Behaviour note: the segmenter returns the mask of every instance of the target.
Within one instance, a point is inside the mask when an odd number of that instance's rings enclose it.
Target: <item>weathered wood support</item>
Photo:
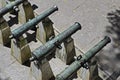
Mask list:
[[[86,68],[82,68],[76,73],[78,73],[77,76],[81,78],[83,80],[89,80],[89,76],[90,76],[89,70],[85,69]]]
[[[11,54],[19,63],[23,64],[27,61],[28,61],[31,56],[31,51],[28,44],[26,39],[22,36],[20,37],[18,38],[20,39],[13,39],[15,38],[11,39]]]
[[[28,0],[24,0],[24,2],[20,5],[19,5],[18,9],[19,7],[18,17],[19,23],[23,24],[30,20],[31,18],[32,20],[35,16],[31,5],[29,1]]]
[[[54,29],[53,28],[53,23],[49,18],[45,18],[42,22],[43,23],[39,23],[37,28],[37,32],[36,36],[38,40],[44,44],[48,41],[50,40],[51,37],[51,39],[55,37]]]
[[[9,27],[7,22],[6,21],[2,16],[0,19],[0,44],[5,45],[9,43],[10,43],[10,38],[9,37],[11,33],[10,27]]]
[[[57,57],[63,61],[64,62],[66,62],[64,63],[68,65],[71,64],[74,60],[74,56],[76,56],[75,48],[74,43],[74,42],[73,38],[70,37],[68,38],[63,42],[61,46],[62,46],[62,49],[57,49],[56,52],[56,57]]]
[[[89,80],[103,80],[102,77],[101,79],[99,75],[97,62],[95,59],[92,59],[90,63],[89,73],[90,72]]]
[[[48,63],[47,59],[44,59],[40,62],[36,62],[38,61],[31,62],[31,72],[33,76],[34,76],[36,80],[54,80],[55,78],[51,69],[49,62]]]

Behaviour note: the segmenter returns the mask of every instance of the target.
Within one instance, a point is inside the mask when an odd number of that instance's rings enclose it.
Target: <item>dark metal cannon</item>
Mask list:
[[[0,17],[1,17],[10,11],[17,8],[17,6],[24,2],[24,0],[15,0],[15,1],[8,4],[4,7],[0,9]]]
[[[34,51],[33,50],[32,57],[31,56],[30,61],[38,60],[39,61],[45,58],[47,54],[48,56],[49,54],[49,53],[52,49],[57,48],[61,48],[60,44],[63,42],[69,37],[76,32],[76,31],[81,29],[81,25],[77,22],[69,28],[63,32],[61,33],[57,36],[51,40],[49,41],[44,45],[39,47]]]
[[[12,31],[12,33],[10,37],[11,38],[18,38],[27,31],[33,28],[34,28],[34,26],[47,17],[54,12],[58,10],[57,6],[54,6],[52,7],[41,14],[35,18],[34,18],[21,26],[18,28]]]
[[[111,41],[109,37],[106,36],[103,40],[102,40],[96,45],[82,56],[78,56],[77,58],[72,64],[59,74],[57,75],[55,80],[66,80],[74,73],[82,67],[86,67],[87,69],[87,64],[86,64],[89,60],[90,62],[90,59],[94,57],[105,45],[106,47],[106,43],[107,44]]]

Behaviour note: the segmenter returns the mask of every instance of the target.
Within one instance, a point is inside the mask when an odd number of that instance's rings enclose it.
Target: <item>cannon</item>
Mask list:
[[[76,23],[66,30],[58,35],[54,38],[53,39],[48,41],[45,45],[39,47],[35,50],[32,52],[32,58],[31,56],[30,61],[38,60],[39,61],[43,59],[44,59],[45,56],[51,54],[49,53],[52,49],[57,48],[61,49],[61,45],[60,44],[73,34],[78,30],[82,29],[81,28],[81,26],[77,21]]]
[[[76,59],[72,64],[59,74],[57,75],[55,80],[68,80],[69,77],[78,70],[82,67],[87,68],[88,68],[88,66],[87,62],[91,60],[91,58],[93,58],[105,45],[106,47],[106,43],[107,44],[112,40],[107,36],[96,45],[82,56],[81,55],[76,58]]]
[[[23,34],[30,29],[34,28],[34,26],[47,17],[54,12],[58,10],[58,7],[56,6],[54,6],[52,7],[41,14],[39,15],[35,18],[34,18],[21,26],[18,28],[12,31],[10,38],[13,39],[11,38],[16,38],[17,39],[18,38]]]
[[[15,10],[18,8],[16,7],[25,1],[23,0],[17,0],[8,4],[4,7],[0,9],[0,17],[1,17],[10,11],[14,9]]]

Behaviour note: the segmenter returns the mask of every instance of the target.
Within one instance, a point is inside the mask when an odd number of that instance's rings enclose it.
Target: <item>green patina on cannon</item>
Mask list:
[[[91,60],[91,58],[93,58],[105,45],[106,47],[106,43],[107,44],[112,40],[107,36],[96,45],[82,56],[81,55],[77,57],[77,58],[72,64],[59,74],[57,75],[55,80],[66,80],[74,73],[82,67],[89,68],[87,66],[87,62]]]
[[[34,51],[33,50],[32,57],[31,56],[30,61],[32,61],[36,60],[40,61],[45,58],[46,55],[49,55],[51,50],[55,48],[60,48],[61,50],[61,43],[63,42],[69,37],[77,31],[81,29],[81,25],[77,22],[69,28],[63,32],[61,33],[57,36],[51,40],[49,41],[44,45],[39,47]]]
[[[17,0],[8,4],[4,7],[0,9],[0,17],[1,17],[7,13],[14,9],[17,9],[17,6],[24,2],[24,0]]]
[[[52,7],[41,14],[35,18],[34,18],[21,26],[18,28],[12,31],[12,33],[10,37],[11,38],[18,38],[27,31],[33,28],[34,28],[34,26],[47,17],[54,12],[58,10],[58,7],[56,6],[54,6]]]

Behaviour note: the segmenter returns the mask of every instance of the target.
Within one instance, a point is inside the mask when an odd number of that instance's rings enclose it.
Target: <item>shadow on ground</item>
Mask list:
[[[14,13],[10,13],[16,17],[9,16],[10,20],[9,19],[8,24],[11,28],[14,24],[18,24],[18,12],[12,12]]]
[[[103,71],[107,72],[110,76],[105,80],[118,80],[118,77],[120,77],[120,10],[114,10],[116,11],[112,11],[107,14],[107,18],[110,24],[110,25],[106,27],[106,34],[110,36],[112,40],[112,41],[109,48],[101,51],[102,54],[97,56],[98,60],[99,63]]]

